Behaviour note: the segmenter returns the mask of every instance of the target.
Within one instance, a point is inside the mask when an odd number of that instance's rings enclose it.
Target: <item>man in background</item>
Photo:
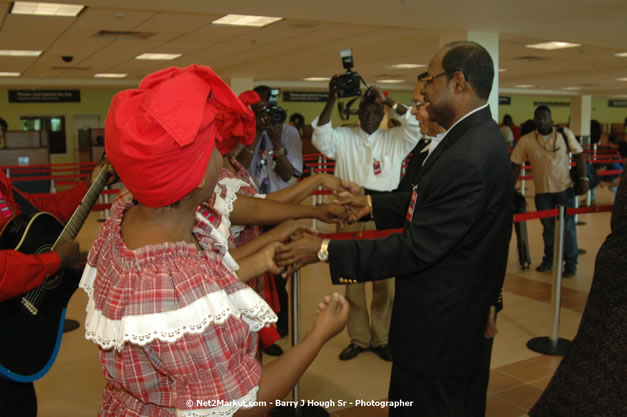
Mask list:
[[[399,185],[402,162],[419,140],[419,124],[403,105],[393,100],[376,87],[368,90],[362,98],[359,107],[359,126],[353,128],[347,127],[333,128],[330,122],[332,113],[338,94],[338,79],[335,75],[329,85],[329,98],[320,116],[311,123],[314,130],[312,142],[325,156],[336,161],[335,175],[344,180],[375,191],[391,191]],[[392,361],[392,355],[388,345],[388,335],[394,295],[394,279],[373,281],[373,293],[369,316],[366,298],[366,288],[364,283],[346,286],[345,296],[351,307],[347,329],[351,340],[349,345],[339,355],[340,360],[349,360],[369,349],[386,361]],[[384,103],[390,108],[389,116],[401,119],[401,126],[389,129],[379,129],[384,115]],[[365,221],[339,228],[337,232],[351,232],[377,229],[373,221]]]
[[[535,190],[535,203],[537,211],[553,209],[560,205],[572,208],[575,196],[587,193],[589,179],[587,175],[583,150],[572,132],[568,128],[558,129],[552,125],[551,112],[547,106],[542,105],[535,110],[534,117],[536,129],[521,138],[511,155],[514,178],[518,178],[523,163],[528,160],[532,165]],[[562,277],[567,278],[575,276],[577,267],[578,249],[574,216],[567,216],[566,220],[564,250],[565,263]],[[540,272],[549,271],[553,269],[553,259],[555,232],[555,218],[542,218],[544,247],[544,256],[540,265],[535,269]],[[571,178],[570,152],[576,164],[577,189],[572,188],[574,184]]]

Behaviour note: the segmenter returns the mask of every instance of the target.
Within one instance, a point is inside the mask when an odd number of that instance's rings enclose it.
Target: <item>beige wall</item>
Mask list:
[[[62,163],[75,162],[74,135],[75,133],[72,124],[72,117],[76,115],[101,115],[101,120],[104,122],[112,97],[121,89],[80,89],[81,95],[81,103],[8,103],[8,88],[0,88],[0,116],[6,120],[9,126],[9,130],[20,130],[20,117],[25,116],[64,116],[66,129],[67,150],[67,154],[61,154],[51,155],[51,163]],[[52,88],[41,88],[44,89],[54,89]]]
[[[74,162],[74,129],[72,125],[72,117],[76,115],[100,115],[103,122],[106,116],[111,99],[120,89],[109,88],[103,89],[81,89],[81,103],[8,103],[8,88],[0,88],[0,116],[8,122],[10,131],[20,129],[19,121],[21,116],[61,115],[65,116],[67,144],[67,154],[51,156],[52,163]],[[510,114],[516,124],[520,124],[526,120],[533,118],[534,102],[540,101],[559,102],[570,102],[570,97],[564,96],[511,96],[511,105],[499,105],[499,113],[501,120],[503,115]],[[592,118],[599,120],[604,125],[611,123],[622,123],[627,115],[627,108],[608,108],[608,98],[592,98]],[[282,102],[280,98],[279,103],[288,113],[288,118],[293,113],[298,112],[304,115],[307,125],[321,113],[325,103]],[[552,113],[555,123],[567,123],[570,111],[570,106],[552,106]],[[391,91],[390,96],[394,99],[406,104],[411,103],[411,92]],[[354,123],[358,120],[354,115],[348,122],[340,120],[336,107],[333,113],[332,123],[337,126],[347,123]],[[295,88],[282,90],[286,91],[291,90],[306,91],[306,89]],[[357,101],[352,107],[357,109]]]

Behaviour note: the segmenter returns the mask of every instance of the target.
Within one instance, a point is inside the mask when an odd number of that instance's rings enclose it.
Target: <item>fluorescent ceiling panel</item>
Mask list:
[[[19,77],[21,74],[18,72],[0,72],[0,77]]]
[[[303,80],[307,81],[330,81],[331,78],[327,77],[308,77]]]
[[[15,1],[11,10],[11,14],[22,15],[31,15],[54,16],[75,17],[84,9],[85,5],[77,5],[53,3],[27,2]]]
[[[140,55],[139,55],[134,59],[143,60],[173,60],[182,56],[182,54],[178,54],[158,53],[145,53]]]
[[[0,56],[22,57],[37,57],[41,55],[42,51],[28,50],[0,50]]]
[[[98,73],[93,75],[96,78],[123,78],[127,77],[128,74],[124,73]]]
[[[526,45],[527,48],[541,49],[546,50],[552,50],[568,48],[581,46],[581,44],[571,43],[567,42],[554,41],[550,42]]]
[[[386,66],[386,68],[393,69],[411,69],[425,67],[427,66],[423,64],[420,64],[400,63],[402,64],[396,64],[388,66]]]
[[[406,81],[402,80],[392,79],[383,79],[382,80],[378,80],[376,81],[380,83],[393,84],[402,83]]]
[[[229,14],[219,19],[212,21],[212,24],[232,25],[237,26],[241,26],[262,27],[283,19],[282,17],[259,16],[247,15]]]

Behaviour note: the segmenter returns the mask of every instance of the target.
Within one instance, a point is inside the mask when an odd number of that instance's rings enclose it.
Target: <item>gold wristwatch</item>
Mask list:
[[[330,239],[324,239],[321,244],[320,248],[317,254],[319,261],[324,262],[328,262],[328,255],[329,257],[328,250],[328,246],[330,242]]]

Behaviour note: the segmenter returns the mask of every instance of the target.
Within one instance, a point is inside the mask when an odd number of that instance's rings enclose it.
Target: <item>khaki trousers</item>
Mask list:
[[[347,328],[352,343],[364,348],[378,346],[387,344],[391,317],[394,293],[394,277],[382,280],[372,281],[372,297],[370,317],[368,311],[366,293],[366,283],[352,284],[345,286],[345,296],[351,307]],[[372,230],[376,230],[375,222],[359,222],[336,229],[339,232],[350,232]]]

